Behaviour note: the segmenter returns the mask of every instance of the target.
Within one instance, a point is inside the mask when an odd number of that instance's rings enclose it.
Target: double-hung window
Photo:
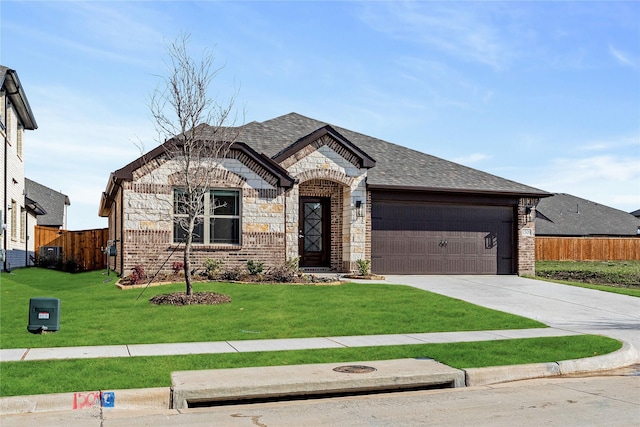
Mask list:
[[[204,244],[240,244],[241,228],[241,218],[240,207],[241,195],[240,190],[218,189],[212,189],[205,193],[204,198],[192,204],[199,206],[193,237],[193,243]],[[181,189],[174,189],[174,243],[183,242],[186,235],[182,225],[186,223],[188,219],[189,204],[186,192]]]

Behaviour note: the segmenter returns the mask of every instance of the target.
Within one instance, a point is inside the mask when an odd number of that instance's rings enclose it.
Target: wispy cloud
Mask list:
[[[635,147],[637,155],[640,156],[640,135],[626,135],[624,136],[614,137],[606,139],[590,141],[580,145],[580,149],[584,151],[604,151],[628,147]]]
[[[640,207],[640,169],[638,165],[638,157],[625,157],[609,155],[576,158],[560,158],[552,160],[548,165],[540,165],[535,172],[539,178],[533,185],[551,192],[563,192],[627,211],[631,211]]]
[[[491,158],[491,156],[487,154],[483,153],[472,153],[465,156],[458,157],[453,159],[454,162],[466,165],[470,165],[479,163],[483,161]]]
[[[616,60],[620,64],[624,66],[628,66],[636,69],[640,68],[640,62],[637,57],[635,58],[631,55],[617,48],[610,44],[609,47],[609,52]]]
[[[426,2],[375,2],[366,4],[360,18],[375,30],[403,40],[421,43],[465,61],[483,64],[498,69],[508,64],[515,52],[510,48],[508,38],[503,35],[500,26],[494,24],[482,10],[488,5],[484,4],[479,8],[470,3],[461,4]]]

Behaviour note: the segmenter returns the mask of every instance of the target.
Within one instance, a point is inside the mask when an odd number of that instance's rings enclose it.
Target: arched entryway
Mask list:
[[[325,268],[334,271],[341,271],[343,264],[343,220],[345,193],[350,189],[337,182],[325,179],[312,179],[299,185],[298,252],[300,259],[300,266],[304,268]]]

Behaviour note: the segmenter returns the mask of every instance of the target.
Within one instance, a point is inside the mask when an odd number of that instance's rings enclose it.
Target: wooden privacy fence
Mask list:
[[[610,238],[604,237],[600,238],[580,237],[548,237],[536,236],[535,242],[536,260],[542,261],[549,260],[564,261],[562,260],[585,261],[628,260],[640,260],[640,238]]]
[[[35,226],[35,246],[36,260],[39,261],[40,251],[40,247],[61,247],[62,253],[62,260],[63,265],[71,261],[77,263],[78,268],[82,270],[88,271],[106,268],[106,256],[100,249],[107,246],[107,241],[109,237],[108,229],[97,229],[78,231],[71,231],[61,230],[40,226]]]

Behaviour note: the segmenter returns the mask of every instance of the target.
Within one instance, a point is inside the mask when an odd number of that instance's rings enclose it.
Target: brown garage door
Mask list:
[[[382,274],[511,274],[513,270],[512,238],[513,232],[513,207],[445,205],[414,202],[375,201],[372,205],[372,272]]]

